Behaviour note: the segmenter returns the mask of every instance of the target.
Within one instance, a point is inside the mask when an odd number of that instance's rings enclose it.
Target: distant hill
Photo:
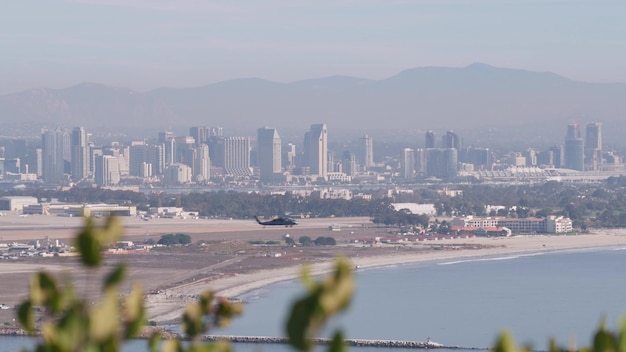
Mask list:
[[[500,134],[511,133],[510,128],[528,133],[544,134],[550,131],[561,137],[565,134],[565,123],[572,121],[586,122],[595,120],[614,126],[614,131],[626,127],[626,84],[597,84],[574,81],[552,73],[493,67],[485,64],[473,64],[463,68],[425,67],[406,70],[386,79],[374,80],[337,76],[299,81],[285,84],[256,78],[238,79],[192,88],[163,88],[141,93],[127,89],[87,83],[63,89],[36,89],[0,96],[0,123],[9,126],[22,124],[32,126],[84,126],[88,128],[131,129],[151,127],[155,129],[174,128],[185,130],[194,125],[222,126],[225,130],[253,135],[257,127],[274,126],[280,130],[305,131],[311,123],[326,122],[331,130],[370,131],[380,129],[424,130],[428,129],[487,130]]]

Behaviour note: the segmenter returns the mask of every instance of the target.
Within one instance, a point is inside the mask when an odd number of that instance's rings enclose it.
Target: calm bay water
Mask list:
[[[454,261],[425,263],[361,270],[357,272],[357,293],[349,312],[334,320],[332,326],[344,326],[347,337],[368,339],[425,340],[429,337],[434,341],[449,345],[468,347],[491,347],[498,332],[506,329],[512,333],[518,343],[529,343],[538,349],[545,349],[549,338],[554,337],[562,346],[575,339],[579,346],[590,344],[592,332],[604,318],[609,328],[615,328],[626,311],[626,248],[597,248],[593,249]],[[288,303],[304,291],[298,281],[288,281],[245,294],[242,298],[248,300],[243,317],[235,319],[231,327],[215,333],[231,335],[281,336]],[[16,351],[33,343],[29,338],[0,337],[0,351]],[[235,347],[235,351],[289,351],[285,346],[253,345],[240,344]],[[126,346],[128,351],[141,350],[145,341],[136,341]],[[354,351],[394,351],[391,349],[352,349]]]

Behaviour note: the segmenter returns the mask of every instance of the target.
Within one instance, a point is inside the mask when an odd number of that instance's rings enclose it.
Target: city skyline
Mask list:
[[[298,146],[288,139],[284,144],[277,128],[258,127],[256,137],[230,136],[217,126],[193,126],[188,129],[190,135],[178,135],[171,131],[160,131],[152,138],[128,142],[114,140],[107,144],[95,144],[90,131],[82,126],[68,129],[43,130],[38,144],[17,138],[0,140],[0,179],[14,182],[39,180],[49,185],[110,186],[148,182],[173,185],[190,184],[206,185],[227,180],[279,184],[341,182],[393,182],[397,178],[403,182],[438,180],[450,182],[471,178],[497,178],[510,173],[513,168],[524,168],[533,177],[547,178],[559,175],[570,175],[585,171],[596,172],[593,177],[626,173],[623,153],[603,144],[603,123],[590,121],[584,129],[577,123],[567,124],[562,145],[557,143],[548,148],[531,148],[503,153],[478,145],[463,146],[463,136],[449,129],[441,133],[441,144],[434,145],[438,133],[432,130],[426,130],[423,141],[416,140],[395,152],[373,153],[379,144],[369,135],[329,147],[328,128],[325,123],[311,124]]]

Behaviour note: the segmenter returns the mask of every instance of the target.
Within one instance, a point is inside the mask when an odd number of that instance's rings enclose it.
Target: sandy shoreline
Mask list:
[[[532,253],[541,253],[588,248],[616,246],[626,246],[626,230],[597,230],[590,234],[562,236],[544,235],[515,236],[507,238],[474,238],[439,241],[449,248],[456,244],[465,246],[463,248],[421,251],[409,254],[389,255],[376,255],[364,257],[353,257],[349,258],[355,267],[366,268],[406,264],[430,261],[462,260],[479,257],[506,255],[518,255]],[[168,289],[165,293],[147,296],[146,303],[149,319],[160,323],[174,321],[180,317],[186,303],[193,299],[193,296],[209,289],[215,291],[219,296],[230,297],[237,297],[247,292],[279,282],[294,279],[298,277],[302,269],[301,264],[277,269],[256,271],[251,273],[229,276],[210,281],[200,281]],[[321,274],[329,271],[332,267],[332,261],[313,263],[309,268],[313,274]],[[478,248],[488,246],[490,248]]]

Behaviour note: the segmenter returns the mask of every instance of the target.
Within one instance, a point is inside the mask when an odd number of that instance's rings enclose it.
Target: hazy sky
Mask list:
[[[338,74],[377,79],[389,77],[404,69],[425,66],[465,66],[474,62],[488,63],[495,66],[554,72],[573,79],[594,82],[626,82],[626,1],[578,0],[333,0],[175,0],[21,0],[0,2],[0,94],[38,87],[62,88],[83,82],[96,82],[144,91],[164,86],[179,87],[203,85],[233,78],[256,77],[283,82]]]

